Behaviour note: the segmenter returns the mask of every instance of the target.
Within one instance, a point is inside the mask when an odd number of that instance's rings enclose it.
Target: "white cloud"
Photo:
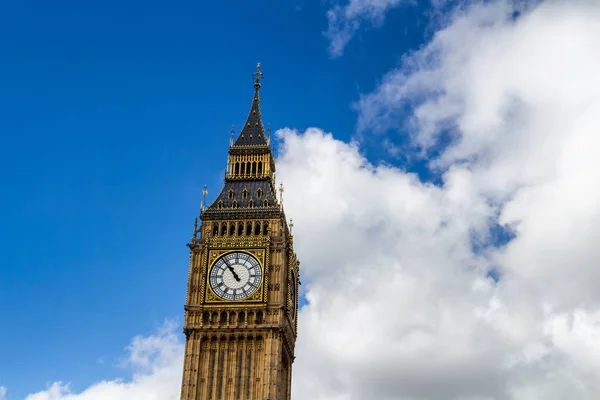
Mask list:
[[[329,49],[331,55],[335,57],[342,55],[345,47],[355,34],[362,24],[366,21],[374,25],[380,25],[383,21],[385,13],[390,9],[396,7],[404,1],[401,0],[350,0],[344,6],[337,4],[327,12],[328,24],[328,29],[324,34],[330,42]]]
[[[475,5],[455,15],[447,28],[437,33],[430,44],[405,59],[403,66],[387,75],[374,93],[364,96],[359,103],[359,127],[398,128],[409,133],[414,144],[426,150],[439,146],[444,133],[450,131],[455,139],[430,165],[445,171],[442,188],[428,186],[397,170],[370,166],[354,151],[335,158],[332,144],[317,144],[300,153],[317,152],[304,167],[283,158],[282,175],[287,181],[288,192],[318,193],[318,199],[305,196],[286,206],[299,216],[296,236],[312,238],[299,253],[303,255],[306,274],[316,276],[308,295],[312,302],[304,311],[299,347],[321,355],[306,361],[299,355],[296,390],[305,398],[327,398],[335,393],[349,398],[466,399],[592,399],[600,397],[598,366],[600,356],[592,344],[600,332],[597,321],[600,310],[600,271],[597,266],[600,231],[600,142],[600,81],[596,71],[600,70],[600,4],[593,2],[550,2],[521,9],[522,15],[515,20],[515,7],[506,1]],[[508,246],[477,255],[469,248],[474,231],[481,238],[494,223],[509,224],[517,236]],[[497,286],[485,279],[485,266],[497,265],[504,277]],[[333,237],[337,241],[332,251],[318,245]],[[309,139],[292,139],[307,145],[313,140]],[[352,306],[358,293],[361,302]]]
[[[2,386],[0,386],[0,400],[4,400],[6,399],[6,395],[7,391],[6,387]]]
[[[520,246],[521,234],[506,248],[485,256],[474,253],[470,245],[475,232],[481,235],[498,219],[498,207],[490,205],[489,198],[477,183],[472,171],[454,165],[445,175],[443,188],[423,183],[415,177],[388,166],[373,166],[362,157],[356,147],[337,141],[316,128],[301,135],[287,129],[278,133],[285,138],[286,148],[279,161],[278,170],[287,187],[286,211],[295,218],[295,234],[310,304],[302,310],[295,368],[294,398],[302,399],[557,399],[596,399],[600,393],[598,385],[600,355],[594,341],[600,333],[599,312],[591,313],[579,308],[554,309],[548,305],[547,296],[555,294],[540,287],[537,277],[521,276],[518,264],[509,264],[501,255],[509,254],[515,246]],[[505,276],[498,284],[486,276],[488,268],[499,262]],[[586,265],[577,264],[570,270],[574,278],[585,270]],[[544,253],[545,249],[537,247],[528,252]],[[578,246],[578,240],[571,240],[569,246]]]
[[[338,141],[316,129],[310,129],[302,137],[291,131],[282,131],[287,148],[279,160],[278,170],[286,184],[288,193],[303,194],[286,198],[286,208],[296,220],[297,253],[301,256],[304,276],[310,280],[307,296],[310,303],[301,313],[297,363],[295,367],[295,394],[300,399],[374,399],[397,398],[400,393],[407,398],[435,398],[443,393],[449,398],[470,386],[471,394],[484,393],[485,382],[503,373],[501,364],[493,363],[499,355],[518,349],[521,339],[506,337],[499,329],[511,330],[510,324],[496,326],[475,314],[476,308],[487,310],[496,290],[491,280],[485,278],[485,260],[473,255],[470,248],[471,229],[482,229],[492,210],[485,203],[469,195],[468,184],[460,174],[452,175],[446,188],[420,183],[417,177],[386,166],[375,167],[362,158],[356,148]]]
[[[514,10],[508,2],[496,2],[490,5],[472,7],[468,12],[459,15],[448,28],[438,33],[427,47],[406,60],[405,66],[387,75],[377,91],[362,98],[359,103],[361,127],[372,126],[383,129],[393,126],[405,105],[413,105],[412,124],[408,129],[415,143],[426,149],[438,144],[442,132],[451,130],[456,140],[431,165],[446,168],[460,163],[479,193],[496,203],[508,200],[499,221],[513,226],[520,236],[501,257],[502,264],[512,272],[536,280],[538,290],[547,292],[547,301],[573,306],[599,300],[596,284],[600,279],[600,272],[593,262],[600,254],[593,244],[600,239],[597,211],[600,207],[600,168],[595,155],[600,151],[600,136],[595,128],[600,124],[600,80],[596,71],[600,69],[600,3],[581,1],[546,2],[515,21],[511,18]],[[577,275],[572,273],[573,264],[579,267]]]
[[[171,400],[179,399],[183,359],[183,347],[174,331],[177,326],[172,323],[166,323],[156,334],[146,337],[136,336],[127,348],[127,358],[123,364],[133,370],[133,376],[129,380],[122,379],[106,380],[94,384],[80,393],[73,393],[68,385],[61,382],[55,382],[46,390],[27,396],[26,400],[130,400],[134,399],[155,400]]]

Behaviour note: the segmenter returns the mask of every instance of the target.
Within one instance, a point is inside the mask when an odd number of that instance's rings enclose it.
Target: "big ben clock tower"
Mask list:
[[[186,340],[181,396],[181,400],[288,400],[291,395],[291,375],[297,327],[297,287],[299,283],[299,264],[293,246],[293,238],[283,210],[282,197],[283,188],[275,189],[275,162],[261,121],[259,92],[262,76],[258,63],[254,83],[254,96],[247,120],[237,139],[231,143],[224,185],[219,195],[210,206],[202,208],[199,227],[196,221],[190,245],[190,259],[184,328]],[[278,202],[277,189],[281,194]]]

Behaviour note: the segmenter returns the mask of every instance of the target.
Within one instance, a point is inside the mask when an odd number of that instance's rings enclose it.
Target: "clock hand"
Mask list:
[[[231,271],[233,275],[236,280],[237,281],[238,281],[239,283],[240,279],[239,277],[231,266],[228,267],[230,271]]]
[[[225,262],[228,268],[232,273],[237,282],[241,281],[240,280],[239,276],[236,273],[231,265],[226,261]]]

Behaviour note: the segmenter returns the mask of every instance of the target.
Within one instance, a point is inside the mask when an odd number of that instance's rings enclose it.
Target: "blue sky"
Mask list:
[[[231,125],[243,124],[252,96],[251,74],[257,61],[261,61],[265,77],[262,92],[262,112],[265,123],[271,123],[273,129],[319,127],[346,142],[355,134],[356,114],[352,107],[360,94],[373,90],[381,76],[397,65],[402,54],[423,44],[428,23],[424,8],[405,6],[386,16],[384,27],[360,30],[341,57],[333,58],[328,52],[326,11],[332,5],[317,1],[255,1],[189,2],[85,1],[4,1],[0,6],[0,175],[3,186],[0,249],[0,383],[9,386],[9,399],[20,399],[33,390],[41,390],[50,382],[68,379],[75,391],[103,378],[122,374],[114,368],[130,338],[162,324],[165,319],[182,319],[188,259],[186,246],[205,183],[212,197],[220,187]],[[363,153],[372,160],[394,162],[377,142],[361,136]]]
[[[295,249],[300,257],[305,304],[300,313],[292,387],[295,400],[455,399],[596,400],[600,397],[600,269],[600,213],[600,79],[600,2],[564,0],[472,0],[467,2],[396,0],[161,2],[8,1],[0,2],[0,178],[3,185],[0,257],[0,400],[175,400],[179,393],[183,350],[181,328],[188,263],[187,247],[205,183],[213,199],[222,183],[231,125],[242,126],[250,106],[254,67],[260,60],[265,77],[261,93],[263,118],[277,133],[277,178],[286,184],[285,210],[294,220]]]

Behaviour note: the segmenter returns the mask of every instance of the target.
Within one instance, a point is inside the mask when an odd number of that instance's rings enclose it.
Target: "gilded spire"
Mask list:
[[[253,76],[255,79],[254,87],[258,90],[261,86],[260,80],[261,82],[263,75],[263,74],[261,71],[260,61],[257,64],[255,73],[253,73]]]
[[[278,189],[280,194],[279,203],[280,203],[280,207],[283,208],[283,198],[284,188],[283,183],[281,183],[279,189]]]
[[[258,63],[255,71],[253,74],[255,91],[250,111],[247,120],[233,146],[264,146],[269,147],[266,139],[260,111],[260,100],[259,91],[261,87],[261,82],[263,75],[260,64]]]
[[[204,187],[202,191],[203,196],[203,200],[202,200],[200,209],[201,213],[203,212],[206,207],[206,197],[208,193],[207,185],[204,185]]]

